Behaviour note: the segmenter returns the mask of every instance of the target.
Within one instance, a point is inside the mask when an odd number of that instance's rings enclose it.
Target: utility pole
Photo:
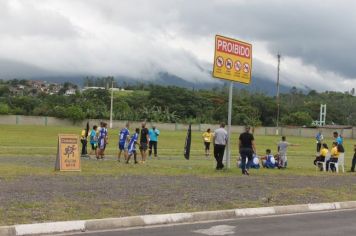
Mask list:
[[[277,109],[276,128],[276,135],[279,135],[279,121],[280,107],[280,103],[279,92],[280,94],[279,87],[279,80],[280,64],[280,60],[281,56],[278,52],[277,56],[278,60],[277,73],[277,93],[276,97]]]
[[[113,85],[114,81],[112,79],[111,93],[111,97],[110,112],[110,122],[109,127],[112,128],[113,124],[113,118],[112,120],[113,116],[112,118],[113,114]]]

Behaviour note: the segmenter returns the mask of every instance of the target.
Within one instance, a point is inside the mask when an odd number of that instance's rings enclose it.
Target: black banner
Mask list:
[[[184,156],[188,161],[190,157],[191,141],[191,124],[190,124],[188,129],[186,138],[185,143],[184,152]]]

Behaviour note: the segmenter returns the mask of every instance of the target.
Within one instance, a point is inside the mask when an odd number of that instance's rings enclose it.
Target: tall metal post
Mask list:
[[[113,114],[113,85],[114,81],[112,80],[111,94],[111,98],[110,111],[110,122],[109,127],[112,128],[113,124],[113,116],[112,118]]]
[[[321,126],[325,126],[326,120],[326,104],[321,104],[320,107],[320,112],[319,125]]]
[[[228,135],[227,145],[226,154],[226,167],[229,168],[230,168],[231,152],[231,132],[232,108],[232,99],[233,87],[233,83],[231,80],[230,84],[229,93],[228,114],[228,131],[227,129]]]
[[[277,56],[278,60],[277,73],[277,93],[276,97],[277,109],[276,128],[276,135],[279,135],[279,121],[280,107],[280,103],[279,92],[280,94],[279,87],[279,80],[280,64],[280,60],[281,56],[278,52]]]

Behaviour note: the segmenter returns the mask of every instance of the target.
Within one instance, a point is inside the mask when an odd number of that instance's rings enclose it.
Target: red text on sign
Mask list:
[[[249,46],[248,45],[244,45],[240,43],[231,41],[224,39],[218,38],[217,41],[217,50],[223,52],[246,58],[250,58],[251,55],[250,54],[251,51]]]

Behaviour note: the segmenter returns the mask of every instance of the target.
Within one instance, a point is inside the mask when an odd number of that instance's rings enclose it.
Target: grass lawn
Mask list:
[[[205,159],[202,140],[200,132],[193,132],[191,160],[187,161],[183,157],[183,150],[186,132],[180,131],[161,131],[158,145],[159,159],[148,160],[145,165],[127,165],[116,162],[116,148],[118,130],[108,130],[110,135],[106,161],[82,160],[82,171],[69,173],[55,172],[54,167],[57,144],[57,134],[62,133],[80,134],[80,127],[57,127],[0,125],[3,134],[0,138],[1,145],[0,154],[0,225],[36,222],[125,216],[129,215],[222,209],[242,207],[248,207],[347,200],[356,200],[356,175],[348,173],[333,174],[316,171],[312,164],[315,152],[315,143],[314,138],[287,137],[287,141],[301,145],[288,148],[288,168],[284,170],[252,170],[250,177],[241,176],[240,170],[235,167],[237,152],[238,133],[232,133],[232,168],[224,171],[214,171],[215,163],[214,158]],[[276,136],[256,136],[257,152],[263,155],[267,147],[276,152],[276,145],[280,138]],[[356,141],[345,139],[345,154],[346,170],[350,167],[353,145]],[[332,137],[326,137],[326,142],[331,145]]]
[[[145,170],[144,174],[162,174],[174,175],[178,174],[211,175],[215,175],[212,171],[215,163],[212,157],[207,161],[204,156],[204,148],[200,132],[192,132],[191,160],[187,161],[183,158],[183,150],[186,132],[182,131],[162,131],[159,138],[158,149],[160,162],[150,162],[151,168]],[[0,150],[0,156],[32,157],[34,158],[51,157],[55,158],[57,150],[57,135],[61,133],[80,134],[80,128],[76,127],[54,127],[32,126],[0,125],[1,129],[5,135],[0,136],[1,149]],[[267,173],[279,174],[315,175],[315,169],[312,163],[315,153],[315,142],[313,138],[287,137],[287,141],[294,144],[298,144],[301,146],[292,146],[288,148],[288,169],[284,171],[257,170],[255,174],[263,175]],[[274,154],[277,150],[277,143],[281,138],[278,136],[256,136],[257,151],[259,155],[264,155],[266,149],[270,148]],[[106,151],[106,156],[114,156],[117,152],[117,136],[119,130],[109,129],[109,144]],[[232,137],[232,153],[231,170],[226,171],[224,174],[235,174],[237,170],[235,167],[238,154],[237,146],[238,134],[233,132]],[[346,165],[350,166],[352,156],[353,145],[356,141],[355,140],[345,139],[345,144],[344,146],[346,151],[345,160]],[[96,166],[83,162],[83,174],[94,174],[89,171]],[[99,174],[98,171],[102,171],[107,174],[116,173],[117,169],[113,168],[106,168],[102,170],[96,170],[95,174]],[[332,137],[326,137],[326,141],[331,147]],[[124,169],[120,171],[131,171]],[[22,173],[26,175],[26,170]],[[45,169],[44,171],[53,171]]]

